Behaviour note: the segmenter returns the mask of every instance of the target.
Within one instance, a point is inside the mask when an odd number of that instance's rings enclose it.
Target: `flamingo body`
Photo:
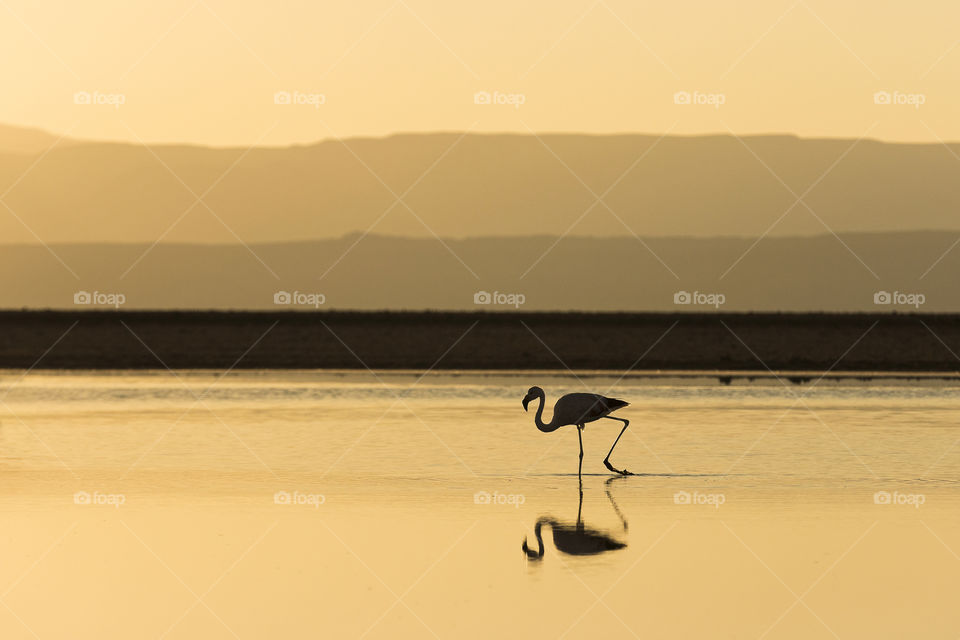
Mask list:
[[[573,425],[579,425],[598,420],[621,408],[628,406],[628,402],[591,393],[572,393],[563,396],[556,401],[554,408],[553,417],[551,424],[559,422],[558,426]]]

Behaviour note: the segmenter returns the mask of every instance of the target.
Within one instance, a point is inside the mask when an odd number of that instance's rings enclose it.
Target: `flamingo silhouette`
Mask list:
[[[576,525],[564,523],[553,517],[547,516],[539,517],[533,530],[539,547],[535,552],[524,538],[522,549],[530,560],[538,561],[543,559],[545,549],[542,534],[543,525],[550,526],[555,548],[564,554],[576,556],[589,556],[625,548],[627,544],[618,540],[603,532],[585,526],[581,517],[582,511],[583,493],[581,485]],[[617,506],[608,488],[606,494],[623,525],[624,532],[628,527],[627,522]],[[608,487],[610,483],[617,477],[607,480]]]
[[[603,462],[610,471],[623,475],[636,475],[626,470],[618,470],[610,463],[609,459],[617,443],[629,425],[628,419],[611,416],[609,414],[630,404],[625,401],[606,397],[598,394],[584,393],[575,393],[567,394],[558,399],[554,407],[552,419],[549,423],[544,423],[542,417],[545,401],[545,393],[542,388],[535,386],[529,389],[522,402],[525,412],[532,400],[539,398],[539,406],[535,416],[535,424],[540,431],[547,433],[552,432],[563,426],[577,425],[580,448],[578,475],[582,475],[583,448],[582,441],[582,434],[585,424],[604,418],[621,421],[624,425]]]

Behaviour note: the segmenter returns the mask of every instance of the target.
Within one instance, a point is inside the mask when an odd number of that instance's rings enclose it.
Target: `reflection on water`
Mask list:
[[[522,549],[530,560],[541,560],[545,552],[542,529],[545,525],[550,527],[555,548],[565,554],[575,556],[595,555],[625,548],[627,544],[616,539],[604,532],[585,526],[582,517],[583,495],[582,483],[580,483],[577,516],[575,524],[566,523],[547,515],[539,517],[534,527],[535,536],[538,546],[536,551],[532,550],[524,538]],[[628,528],[628,524],[610,492],[610,486],[616,479],[624,479],[624,475],[617,478],[611,478],[606,481],[606,495],[616,513],[622,522],[624,533]]]
[[[632,402],[623,413],[632,423],[617,448],[618,461],[643,475],[610,478],[601,462],[620,425],[586,425],[583,485],[578,485],[576,430],[543,434],[531,425],[515,398],[533,384],[549,385],[550,396],[585,390],[574,376],[383,375],[302,372],[185,373],[31,374],[0,374],[0,519],[0,638],[359,638],[620,637],[799,638],[957,638],[960,632],[960,436],[956,387],[930,384],[781,386],[768,380],[752,385],[584,377],[595,389]]]

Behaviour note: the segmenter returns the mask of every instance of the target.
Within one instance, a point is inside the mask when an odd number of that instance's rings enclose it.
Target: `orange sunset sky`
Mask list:
[[[624,0],[494,1],[479,3],[421,0],[262,3],[243,0],[178,0],[150,3],[4,0],[0,5],[0,87],[0,123],[43,128],[73,137],[133,141],[235,145],[304,143],[332,136],[384,135],[396,132],[438,130],[717,133],[785,132],[818,137],[868,137],[899,141],[960,140],[960,89],[959,4],[945,0],[910,3],[813,0],[637,3]],[[499,98],[504,104],[476,104],[474,95],[484,90]],[[674,94],[686,91],[704,104],[676,104]],[[286,90],[302,104],[276,104],[275,94]],[[874,93],[888,91],[894,104],[876,104]],[[94,104],[76,104],[77,92],[91,93]]]

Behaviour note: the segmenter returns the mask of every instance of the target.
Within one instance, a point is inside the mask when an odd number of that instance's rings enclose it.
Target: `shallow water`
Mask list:
[[[872,385],[829,381],[795,385],[772,378],[723,386],[710,379],[613,377],[601,375],[260,372],[158,372],[0,374],[0,506],[4,522],[0,586],[0,637],[14,638],[511,637],[787,637],[956,638],[960,632],[960,555],[960,444],[954,383],[875,381]],[[620,427],[611,420],[587,425],[581,503],[575,430],[540,434],[519,403],[530,384],[543,384],[550,403],[561,393],[588,389],[632,402],[621,414],[632,421],[612,460],[640,476],[611,479],[601,462]],[[540,521],[542,558],[534,534]]]

